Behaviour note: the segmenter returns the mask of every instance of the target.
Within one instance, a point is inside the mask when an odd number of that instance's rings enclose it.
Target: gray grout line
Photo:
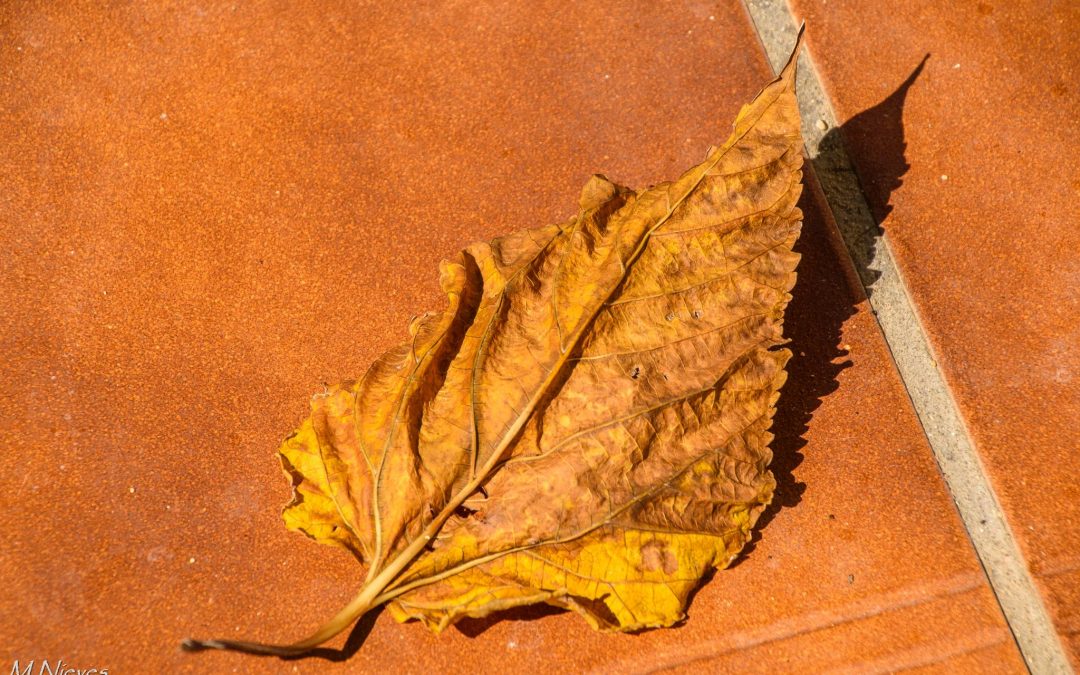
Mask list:
[[[1034,673],[1071,673],[1071,667],[1042,599],[1011,530],[944,377],[938,366],[902,276],[895,264],[887,238],[879,232],[850,161],[836,134],[826,139],[826,131],[837,128],[837,119],[820,83],[807,48],[802,50],[797,83],[806,149],[852,260],[869,296],[869,300],[936,459],[985,572],[1028,668]],[[798,27],[786,0],[744,0],[774,70],[782,68],[794,44]]]

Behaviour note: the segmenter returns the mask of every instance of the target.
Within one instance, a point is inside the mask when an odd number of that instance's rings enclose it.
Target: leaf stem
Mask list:
[[[416,539],[405,548],[384,568],[367,582],[353,599],[329,621],[308,637],[295,643],[284,645],[222,639],[204,641],[189,639],[183,641],[182,648],[188,651],[227,650],[266,655],[285,656],[296,656],[307,652],[338,635],[363,615],[387,600],[380,597],[384,591],[406,567],[426,548],[458,506],[474,493],[494,463],[489,460],[485,473],[475,478],[458,493]]]

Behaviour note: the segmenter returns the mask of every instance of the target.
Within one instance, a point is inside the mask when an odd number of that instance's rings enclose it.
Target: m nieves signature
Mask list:
[[[53,660],[32,660],[24,662],[16,659],[11,668],[10,675],[109,675],[108,668],[93,667],[89,668],[72,666],[61,659]]]

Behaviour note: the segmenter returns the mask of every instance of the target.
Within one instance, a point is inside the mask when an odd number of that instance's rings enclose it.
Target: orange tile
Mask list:
[[[1080,612],[1080,595],[1059,588],[1046,569],[1080,565],[1080,486],[1075,479],[1077,442],[1067,430],[1080,426],[1080,374],[1074,357],[1079,341],[1080,232],[1075,214],[1080,194],[1080,165],[1073,156],[1080,129],[1080,93],[1075,82],[1080,55],[1080,6],[1075,3],[985,2],[943,3],[921,0],[906,3],[902,11],[876,2],[827,3],[823,0],[795,0],[796,15],[808,21],[811,50],[842,122],[846,142],[940,360],[1015,533],[1066,639],[1070,634],[1062,622]],[[903,106],[874,107],[891,94],[929,52],[925,69],[910,88]],[[894,136],[902,124],[908,168],[880,145]],[[1071,657],[1080,665],[1080,652],[1074,644]]]
[[[252,6],[232,3],[98,9],[49,4],[6,7],[0,20],[0,173],[0,240],[3,246],[0,358],[0,527],[7,545],[0,561],[0,658],[61,658],[72,667],[164,672],[401,670],[416,671],[648,669],[752,663],[771,670],[945,664],[985,652],[1000,655],[996,669],[1020,672],[1022,665],[952,506],[877,328],[853,285],[816,200],[808,196],[802,263],[787,328],[796,354],[775,427],[779,496],[752,551],[700,590],[683,627],[631,636],[597,635],[572,615],[531,608],[498,620],[474,621],[440,636],[380,617],[361,649],[343,663],[320,657],[284,662],[223,653],[184,654],[177,647],[185,636],[283,640],[303,635],[349,600],[361,578],[350,557],[286,532],[277,514],[289,491],[272,453],[306,411],[307,397],[324,383],[358,375],[377,354],[403,339],[409,316],[437,306],[436,263],[468,242],[566,216],[591,171],[637,186],[671,177],[728,134],[730,119],[770,75],[740,3],[729,0],[699,11],[645,3],[464,5],[403,13],[326,3]]]

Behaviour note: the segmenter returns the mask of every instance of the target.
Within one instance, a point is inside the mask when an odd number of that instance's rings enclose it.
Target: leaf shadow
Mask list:
[[[475,638],[496,624],[505,621],[532,621],[569,611],[565,608],[544,604],[537,604],[513,608],[494,613],[485,617],[476,618],[470,617],[459,620],[454,626],[461,633],[470,638]]]
[[[908,92],[918,79],[931,55],[927,53],[893,93],[874,106],[855,115],[839,127],[830,129],[821,140],[812,159],[814,170],[821,185],[830,196],[833,215],[849,249],[850,257],[869,297],[873,295],[873,286],[881,273],[870,267],[879,241],[884,232],[883,223],[894,208],[890,197],[903,183],[902,178],[910,167],[906,160],[906,143],[903,124],[903,112]]]
[[[280,657],[282,661],[292,661],[316,659],[334,662],[343,662],[349,659],[358,652],[371,632],[378,618],[385,608],[380,606],[364,614],[354,625],[344,645],[339,649],[319,647],[296,656]]]
[[[788,378],[782,389],[771,431],[775,435],[772,443],[773,459],[770,468],[776,480],[776,487],[772,501],[762,513],[753,531],[751,540],[729,567],[736,567],[751,556],[762,537],[762,532],[783,509],[798,506],[807,486],[795,478],[795,471],[805,458],[801,451],[807,444],[806,435],[811,420],[825,398],[839,387],[838,374],[853,364],[850,360],[837,361],[849,353],[839,347],[843,323],[854,314],[859,295],[846,278],[841,259],[829,239],[827,214],[822,202],[811,188],[805,191],[799,204],[804,214],[803,232],[794,249],[802,255],[792,299],[785,313],[784,331],[793,355],[787,366]],[[808,171],[807,182],[814,180]]]
[[[783,388],[772,430],[774,434],[772,471],[778,484],[772,502],[761,515],[750,541],[730,567],[738,566],[752,554],[762,536],[761,532],[783,509],[798,506],[807,487],[796,479],[793,472],[802,462],[809,422],[824,400],[839,387],[838,374],[853,364],[841,346],[843,325],[872,291],[859,285],[870,286],[880,274],[867,266],[883,233],[882,223],[892,210],[891,195],[902,183],[908,168],[902,116],[906,96],[930,57],[928,53],[896,90],[880,103],[856,115],[843,125],[827,132],[806,172],[806,187],[799,204],[804,213],[803,232],[794,249],[802,255],[797,282],[785,315],[785,333],[794,356],[788,365],[788,379]],[[874,227],[854,238],[845,236],[849,247],[854,243],[863,248],[846,252],[834,228],[844,226],[846,204],[827,204],[822,193],[823,187],[835,196],[835,181],[848,181],[856,191],[860,189],[844,152],[845,142],[867,148],[870,159],[860,167],[861,174],[870,177],[861,187],[871,211]],[[857,279],[850,279],[848,264],[853,264]]]

